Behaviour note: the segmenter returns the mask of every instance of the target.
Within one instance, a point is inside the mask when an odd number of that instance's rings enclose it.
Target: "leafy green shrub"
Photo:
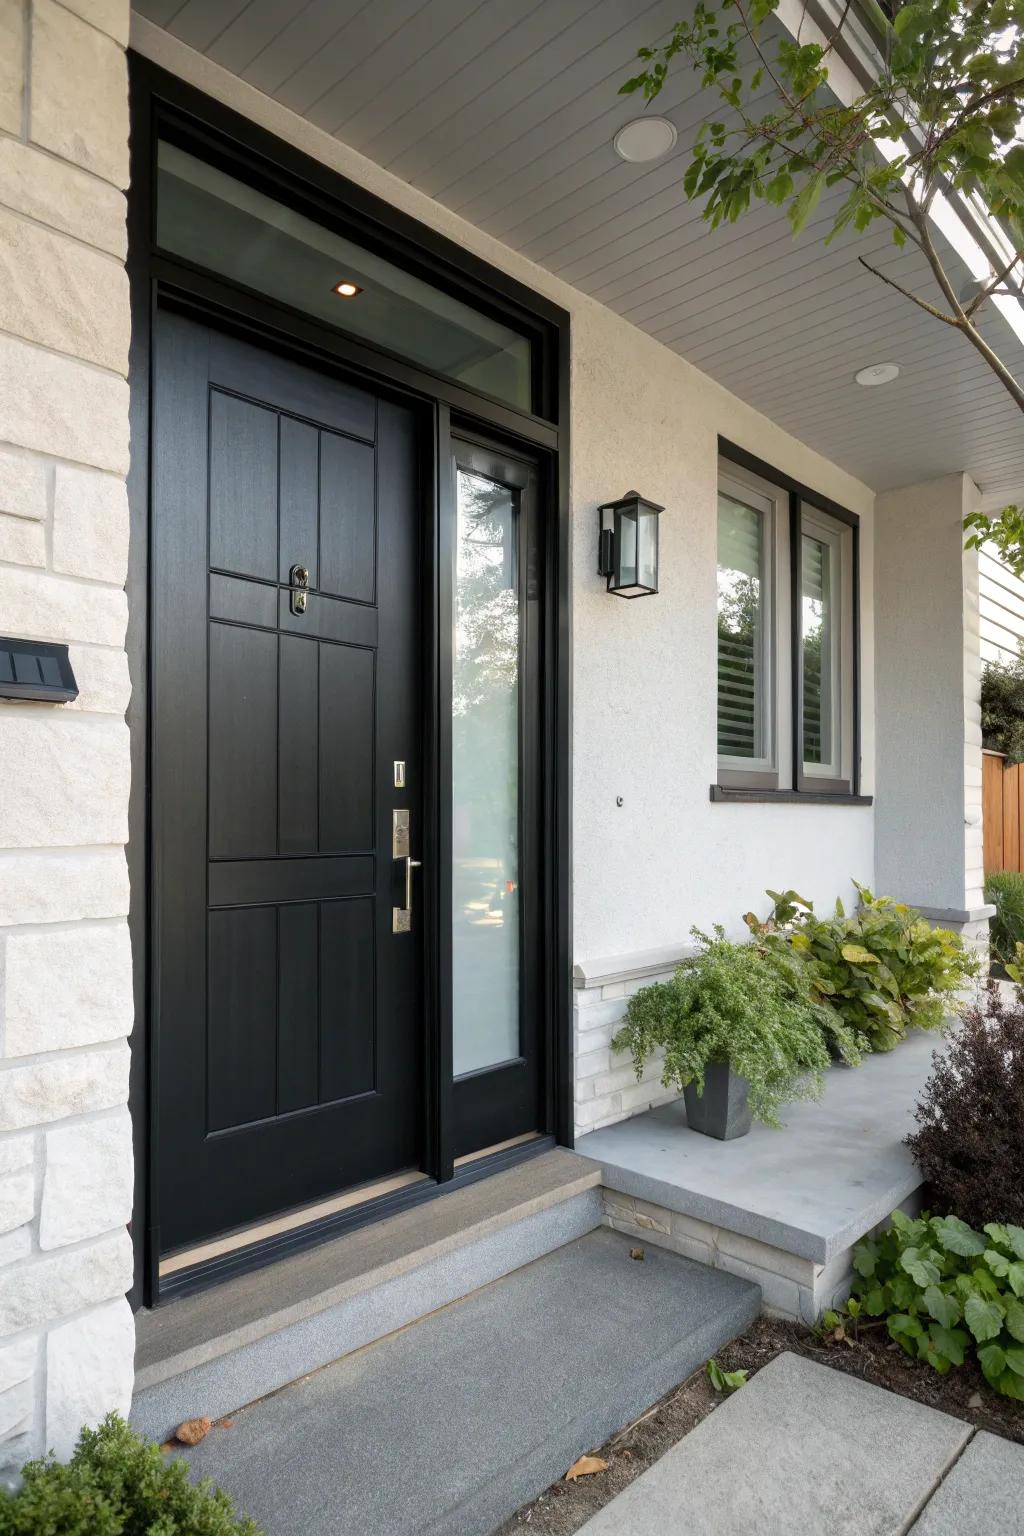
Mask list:
[[[1024,873],[1013,871],[1000,871],[987,874],[984,889],[985,900],[995,905],[996,913],[990,924],[990,945],[995,956],[1004,965],[1014,961],[1017,943],[1024,943]]]
[[[888,1051],[900,1042],[909,1028],[940,1029],[949,1011],[959,1006],[954,994],[978,971],[978,961],[955,932],[934,928],[907,905],[874,896],[867,888],[854,882],[862,904],[849,916],[838,899],[833,917],[824,920],[815,914],[813,904],[792,891],[767,893],[775,904],[766,923],[748,913],[745,920],[759,942],[788,944],[804,961],[813,994],[831,1006],[854,1036],[873,1052]]]
[[[1007,662],[987,662],[983,671],[981,689],[981,718],[983,745],[987,749],[1005,753],[1009,764],[1024,762],[1024,655]]]
[[[749,1083],[748,1101],[754,1116],[767,1124],[778,1125],[778,1109],[789,1100],[818,1097],[829,1058],[823,1037],[821,1006],[809,999],[803,985],[801,968],[786,957],[753,943],[731,943],[717,926],[713,938],[696,929],[692,930],[701,947],[697,954],[682,961],[671,981],[643,987],[629,998],[624,1023],[612,1041],[614,1051],[631,1051],[638,1078],[655,1049],[665,1048],[662,1085],[684,1087],[692,1081],[703,1092],[705,1067],[714,1062],[726,1062]]]
[[[866,1318],[883,1320],[891,1337],[908,1353],[944,1373],[974,1354],[988,1382],[1001,1394],[1024,1402],[1024,1230],[1021,1226],[987,1223],[980,1233],[955,1216],[931,1217],[925,1214],[915,1221],[898,1211],[893,1213],[891,1226],[878,1238],[869,1239],[855,1247],[853,1300],[841,1314],[826,1314],[823,1320],[828,1327],[846,1317],[852,1319],[850,1331],[856,1335]]]
[[[1024,1226],[1024,1005],[1004,1003],[995,984],[986,991],[986,1009],[970,1008],[945,1052],[937,1055],[914,1116],[918,1126],[906,1141],[927,1181],[932,1202],[980,1228],[987,1219]]]
[[[236,1518],[227,1495],[190,1482],[186,1464],[180,1459],[166,1460],[157,1446],[141,1441],[118,1416],[111,1413],[97,1430],[83,1429],[72,1459],[64,1465],[49,1457],[24,1466],[22,1487],[13,1494],[0,1489],[0,1536],[261,1536],[258,1527],[248,1518]]]

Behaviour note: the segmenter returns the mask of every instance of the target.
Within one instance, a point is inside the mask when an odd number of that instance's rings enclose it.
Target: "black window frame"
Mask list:
[[[755,770],[745,784],[741,773],[730,771],[728,783],[714,782],[710,787],[711,802],[758,803],[809,803],[837,805],[871,805],[873,796],[861,794],[861,659],[860,626],[861,591],[860,570],[860,516],[788,475],[721,435],[718,440],[719,458],[765,480],[789,496],[791,751],[790,783],[772,786],[757,782],[765,776]],[[826,778],[807,774],[804,769],[802,632],[801,624],[803,508],[811,509],[851,530],[851,640],[850,715],[852,734],[849,778]],[[786,685],[781,676],[773,683],[776,691]],[[772,593],[773,610],[778,600],[777,583]]]

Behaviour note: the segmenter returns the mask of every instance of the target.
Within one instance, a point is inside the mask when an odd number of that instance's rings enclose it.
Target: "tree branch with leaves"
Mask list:
[[[691,19],[676,23],[666,41],[639,51],[643,69],[620,86],[621,94],[641,93],[648,104],[660,94],[676,59],[690,65],[719,107],[698,129],[683,183],[686,198],[703,203],[702,215],[712,229],[738,220],[758,201],[784,208],[795,235],[807,228],[827,188],[840,187],[846,194],[832,215],[826,245],[847,228],[859,233],[887,223],[895,246],[919,251],[938,291],[929,297],[859,255],[862,267],[935,320],[961,334],[1024,413],[1024,385],[978,326],[985,300],[1009,293],[1020,302],[1024,236],[1024,143],[1019,142],[1024,104],[1024,0],[906,0],[896,6],[892,23],[879,29],[877,69],[869,86],[847,104],[828,85],[841,39],[852,18],[849,0],[829,33],[817,32],[814,40],[766,34],[779,0],[698,0]],[[934,238],[935,199],[951,195],[979,199],[999,225],[1011,254],[967,295],[959,294],[947,255]],[[992,540],[1017,574],[1024,575],[1024,510],[1011,506],[995,519],[972,513],[968,548]]]

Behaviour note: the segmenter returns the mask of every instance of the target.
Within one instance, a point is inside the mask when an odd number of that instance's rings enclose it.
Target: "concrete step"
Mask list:
[[[136,1381],[130,1421],[140,1433],[162,1441],[183,1419],[202,1414],[219,1418],[406,1325],[592,1230],[603,1219],[597,1165],[564,1149],[554,1149],[503,1172],[282,1261],[140,1315],[137,1324]]]
[[[630,1258],[631,1241],[604,1227],[559,1248],[429,1317],[234,1415],[231,1429],[216,1429],[186,1456],[195,1475],[212,1477],[272,1536],[486,1536],[505,1518],[563,1474],[575,1459],[637,1416],[751,1323],[761,1306],[759,1288],[661,1249],[646,1248],[643,1263]]]

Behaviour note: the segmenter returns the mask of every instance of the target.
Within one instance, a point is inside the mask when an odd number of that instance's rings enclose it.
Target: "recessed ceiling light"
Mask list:
[[[677,131],[673,123],[662,117],[641,117],[626,124],[614,135],[613,146],[616,153],[624,160],[631,163],[638,163],[656,160],[669,152],[677,142]]]
[[[363,290],[360,286],[349,280],[342,280],[333,285],[332,292],[344,298],[351,298],[360,294]]]
[[[867,387],[876,387],[894,381],[899,375],[900,371],[899,366],[891,363],[882,363],[865,367],[856,373],[855,380],[858,384]]]

